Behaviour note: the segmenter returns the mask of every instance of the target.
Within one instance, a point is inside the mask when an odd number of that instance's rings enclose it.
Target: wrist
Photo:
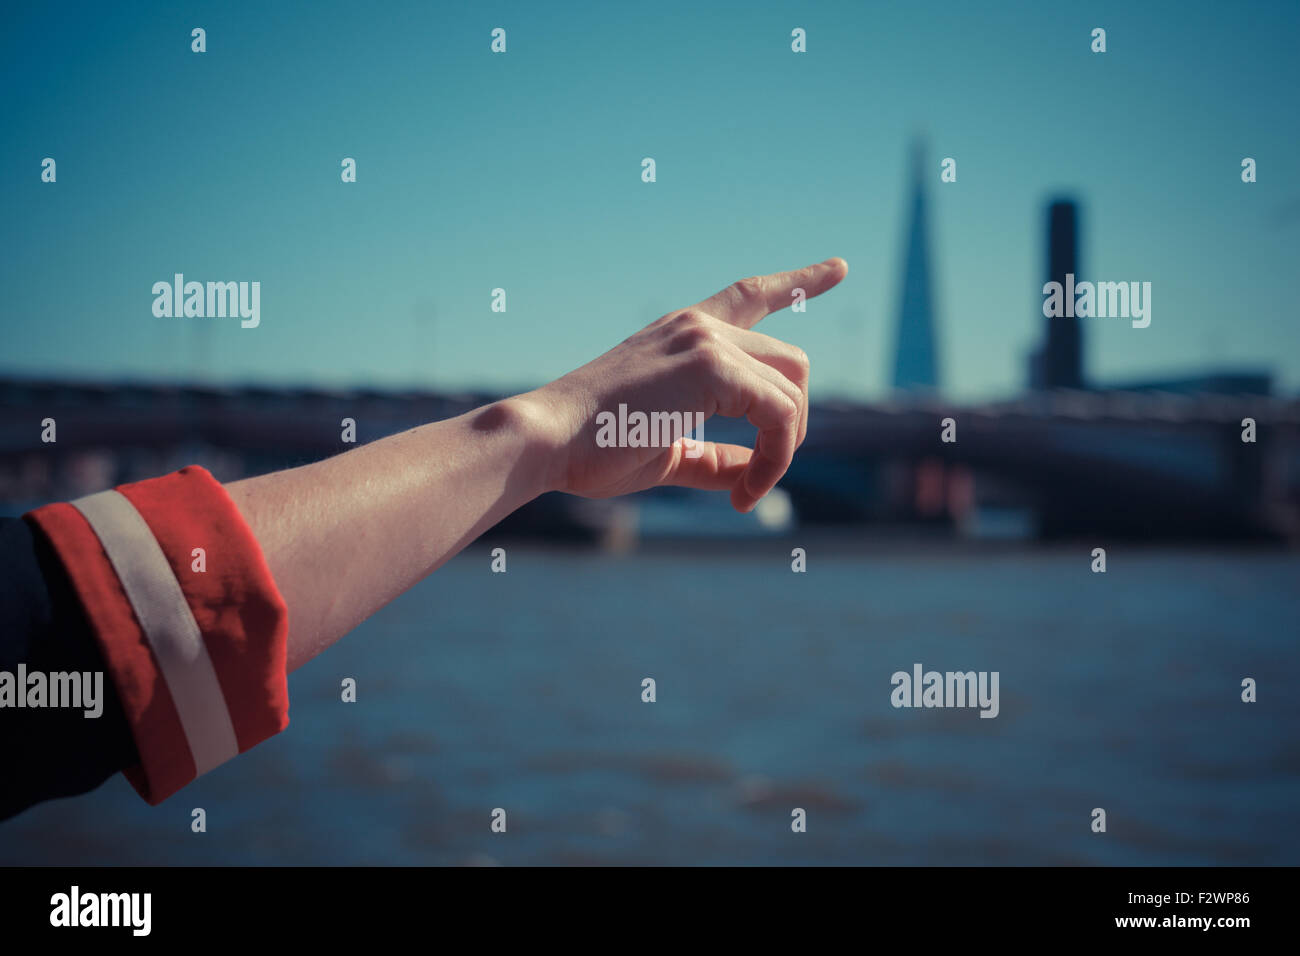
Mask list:
[[[567,468],[567,443],[562,425],[558,420],[554,409],[536,392],[528,392],[493,403],[475,413],[474,428],[506,435],[516,451],[518,465],[517,472],[521,478],[525,495],[530,500],[548,492],[563,490]]]

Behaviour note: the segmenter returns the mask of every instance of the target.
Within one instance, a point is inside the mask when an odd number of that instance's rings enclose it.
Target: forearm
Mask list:
[[[449,559],[488,528],[544,491],[559,490],[590,497],[612,497],[666,484],[730,490],[734,507],[747,512],[778,482],[806,431],[808,360],[802,350],[751,330],[766,314],[788,307],[795,292],[812,298],[839,283],[848,264],[835,257],[804,269],[741,280],[689,309],[667,314],[593,361],[549,385],[450,420],[422,426],[314,464],[233,483],[226,488],[257,541],[288,612],[287,668],[298,668]],[[643,414],[673,411],[747,418],[759,431],[755,452],[741,446],[705,442],[688,455],[682,442],[620,442],[620,447],[604,447],[588,433],[593,416],[626,403]]]
[[[535,407],[524,398],[501,401],[453,419],[421,426],[313,464],[232,483],[226,487],[257,539],[289,611],[287,669],[295,670],[460,551],[494,524],[547,489],[549,453]]]

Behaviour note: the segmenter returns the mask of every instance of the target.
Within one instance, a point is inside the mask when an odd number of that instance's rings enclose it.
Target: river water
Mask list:
[[[1290,553],[1110,549],[1106,574],[1090,573],[1090,548],[858,546],[842,539],[806,542],[808,571],[792,574],[788,538],[725,544],[664,543],[626,555],[507,546],[507,573],[492,574],[487,546],[472,547],[292,677],[289,730],[203,778],[155,809],[145,805],[119,775],[92,794],[39,806],[0,827],[0,863],[123,864],[1300,864],[1300,585],[1300,557]],[[919,663],[926,669],[999,672],[999,715],[987,720],[970,708],[895,709],[890,675]],[[194,807],[207,811],[207,833],[189,829]],[[345,677],[357,681],[357,702],[340,701]],[[1240,700],[1246,677],[1257,680],[1257,703]],[[792,809],[806,812],[806,833],[791,832]],[[1093,808],[1106,811],[1106,833],[1092,832]],[[495,808],[505,810],[506,833],[490,831]],[[643,678],[655,680],[656,702],[642,701]]]

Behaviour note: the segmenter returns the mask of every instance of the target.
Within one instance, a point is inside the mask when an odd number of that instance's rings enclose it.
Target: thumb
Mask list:
[[[712,491],[729,490],[739,482],[753,453],[751,449],[744,446],[686,439],[679,439],[672,447],[667,468],[657,484],[693,488]]]

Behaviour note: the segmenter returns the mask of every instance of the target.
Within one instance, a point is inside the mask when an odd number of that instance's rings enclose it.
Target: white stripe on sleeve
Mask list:
[[[184,594],[161,549],[147,525],[130,501],[117,491],[110,490],[83,497],[70,503],[84,515],[102,544],[155,655],[178,713],[199,776],[237,755],[238,746],[228,707],[200,632]]]

